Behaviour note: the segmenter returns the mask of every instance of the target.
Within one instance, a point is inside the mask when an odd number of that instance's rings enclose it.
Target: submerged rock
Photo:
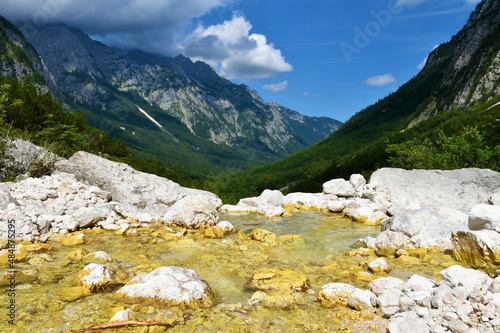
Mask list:
[[[309,281],[306,275],[302,272],[287,268],[262,268],[264,269],[259,269],[254,272],[248,284],[248,288],[264,291],[298,292],[302,292],[309,289]]]
[[[152,301],[165,303],[165,304],[210,307],[214,305],[214,297],[210,287],[194,270],[173,266],[164,266],[156,269],[149,273],[142,273],[138,275],[117,291],[117,294],[138,301]]]

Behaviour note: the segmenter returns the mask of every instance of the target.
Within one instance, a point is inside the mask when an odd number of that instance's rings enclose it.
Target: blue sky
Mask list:
[[[13,21],[32,20],[37,25],[61,22],[82,29],[93,37],[109,45],[125,48],[137,48],[170,56],[181,53],[194,59],[207,62],[221,75],[237,83],[245,83],[258,92],[265,101],[273,101],[310,116],[326,116],[344,121],[357,112],[389,94],[417,74],[429,52],[436,46],[447,41],[463,27],[479,0],[285,0],[86,0],[1,0],[0,13]]]

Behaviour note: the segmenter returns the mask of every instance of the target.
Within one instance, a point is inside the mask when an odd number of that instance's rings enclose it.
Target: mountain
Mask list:
[[[448,42],[441,45],[431,52],[424,68],[413,78],[387,97],[357,113],[329,137],[307,149],[270,165],[246,171],[230,179],[226,190],[227,202],[236,198],[258,195],[263,189],[272,188],[288,191],[321,191],[323,182],[335,178],[347,178],[354,173],[362,173],[367,177],[377,168],[388,166],[388,143],[402,143],[410,140],[425,141],[437,141],[441,133],[450,136],[461,132],[464,126],[476,126],[484,135],[487,144],[492,148],[500,144],[500,0],[483,0],[471,15],[466,25]],[[249,188],[254,192],[239,190]]]
[[[125,51],[111,48],[90,38],[84,32],[61,25],[49,25],[37,28],[25,23],[16,28],[3,19],[5,45],[12,45],[13,49],[23,49],[28,56],[25,67],[37,76],[42,73],[48,88],[70,110],[80,109],[91,125],[101,129],[115,137],[123,139],[135,154],[144,158],[156,158],[206,173],[219,173],[229,170],[246,168],[284,157],[310,146],[335,131],[342,123],[326,117],[309,117],[275,103],[265,103],[257,93],[244,84],[238,85],[217,75],[210,66],[202,62],[194,62],[181,55],[171,58],[145,53],[139,50]],[[15,68],[3,66],[3,74],[23,78]],[[13,66],[20,66],[15,60]],[[26,38],[19,34],[19,29]]]

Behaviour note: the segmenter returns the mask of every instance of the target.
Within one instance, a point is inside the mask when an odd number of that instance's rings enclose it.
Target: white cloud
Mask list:
[[[250,32],[252,25],[243,16],[233,15],[232,19],[219,24],[206,27],[200,25],[186,36],[187,29],[192,26],[194,20],[214,10],[226,10],[234,0],[102,0],[0,0],[0,13],[12,21],[32,21],[38,26],[53,23],[62,23],[82,30],[107,45],[129,49],[137,48],[146,51],[171,56],[181,53],[192,58],[210,63],[220,75],[233,79],[254,79],[265,78],[292,70],[292,66],[286,62],[280,50],[270,43],[264,35]]]
[[[183,53],[195,60],[200,60],[208,63],[217,70],[220,75],[233,79],[258,79],[270,77],[283,72],[291,71],[294,67],[287,63],[280,50],[276,49],[273,44],[269,43],[263,34],[249,33],[252,28],[251,23],[242,16],[234,14],[231,20],[224,21],[223,23],[207,27],[199,26],[183,40]]]
[[[466,4],[470,6],[474,6],[481,2],[481,0],[466,0]]]
[[[187,2],[183,0],[84,0],[2,0],[0,4],[0,11],[2,15],[13,21],[33,21],[36,26],[41,26],[52,23],[62,23],[80,29],[97,38],[107,45],[130,48],[137,48],[167,55],[175,55],[179,53],[177,42],[193,19],[200,17],[215,9],[225,6],[232,0],[191,0]]]
[[[279,83],[273,84],[267,84],[263,86],[263,89],[273,92],[281,92],[287,89],[288,85],[288,81],[284,81]]]
[[[390,74],[385,74],[383,75],[382,75],[371,77],[365,80],[364,82],[369,85],[372,86],[378,87],[387,85],[396,82],[396,80],[394,76]]]

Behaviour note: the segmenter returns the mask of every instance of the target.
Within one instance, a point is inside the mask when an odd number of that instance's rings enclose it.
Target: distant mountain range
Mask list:
[[[474,126],[483,133],[490,147],[500,146],[500,0],[484,0],[478,4],[465,26],[448,42],[441,45],[431,52],[425,66],[420,73],[387,97],[357,113],[328,138],[297,154],[266,166],[244,172],[229,181],[239,185],[239,189],[251,187],[245,181],[250,178],[255,193],[234,193],[235,198],[255,195],[266,188],[279,188],[289,191],[321,191],[321,184],[328,180],[340,177],[347,178],[354,173],[362,173],[367,177],[377,168],[388,166],[388,154],[386,150],[388,143],[400,143],[409,140],[438,140],[441,132],[449,136],[461,132],[464,126]]]
[[[11,56],[2,58],[0,74],[34,80],[43,90],[49,90],[70,110],[81,109],[90,124],[124,140],[133,152],[145,158],[153,157],[209,173],[219,173],[225,170],[246,168],[281,158],[308,147],[337,130],[341,122],[325,117],[309,117],[275,103],[267,103],[254,91],[244,84],[237,85],[217,75],[210,66],[202,62],[194,62],[181,55],[171,58],[145,53],[139,50],[125,51],[114,49],[93,40],[83,32],[61,25],[49,25],[37,28],[24,24],[17,27],[2,18],[3,27],[0,44],[0,51]]]

